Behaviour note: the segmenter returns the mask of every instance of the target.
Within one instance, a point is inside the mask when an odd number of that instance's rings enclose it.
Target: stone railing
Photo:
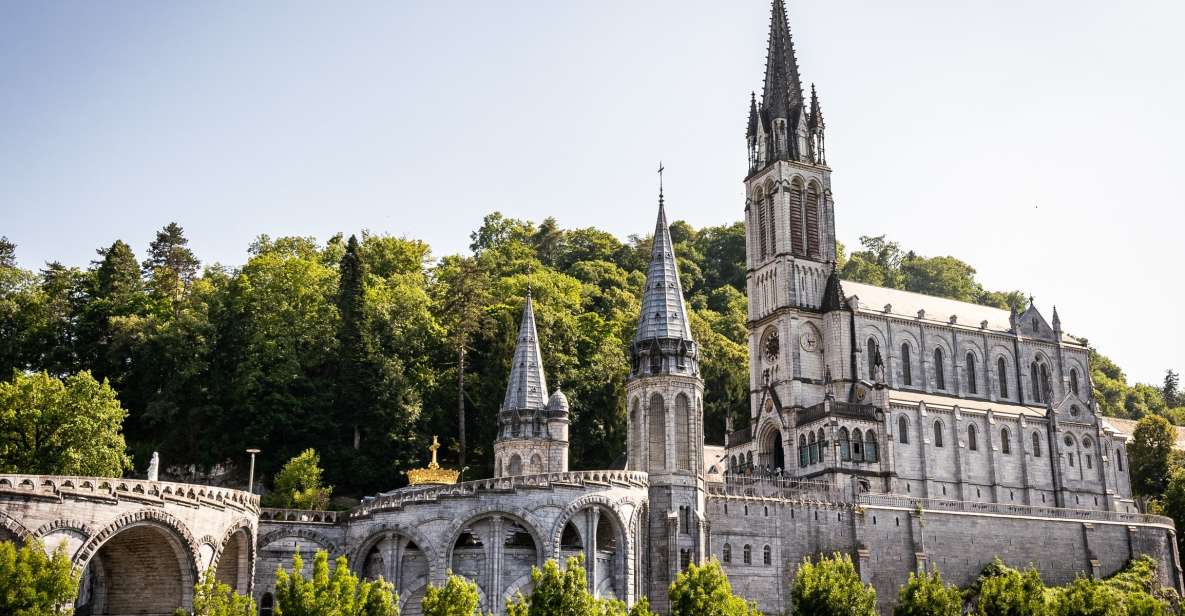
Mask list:
[[[1016,504],[917,498],[887,494],[861,494],[856,501],[862,505],[901,508],[928,511],[1010,515],[1030,517],[1040,517],[1087,521],[1104,521],[1120,523],[1155,525],[1173,527],[1173,521],[1167,517],[1148,514],[1098,510],[1046,507]]]
[[[378,512],[400,508],[406,505],[422,502],[432,502],[442,498],[468,497],[486,493],[512,492],[519,489],[535,489],[565,486],[612,485],[644,488],[648,486],[648,476],[645,472],[608,470],[604,471],[580,471],[538,474],[476,480],[450,485],[405,488],[367,500],[347,513],[350,519],[366,517]]]
[[[843,498],[842,490],[826,481],[804,480],[783,477],[761,476],[748,476],[728,474],[724,476],[724,481],[707,483],[709,495],[738,497],[769,498],[792,500],[810,499],[837,502],[851,501],[851,498]]]
[[[348,512],[342,511],[331,511],[273,508],[262,508],[259,516],[260,522],[308,524],[336,524],[339,520],[344,521]]]
[[[45,475],[0,474],[0,497],[9,495],[60,500],[69,499],[98,501],[115,503],[126,500],[161,505],[171,502],[215,508],[228,508],[254,513],[259,513],[259,497],[244,491],[201,485],[131,479]]]

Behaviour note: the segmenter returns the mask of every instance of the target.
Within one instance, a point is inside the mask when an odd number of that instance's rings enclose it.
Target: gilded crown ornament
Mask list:
[[[413,469],[406,472],[410,485],[449,485],[457,483],[459,471],[441,468],[437,461],[437,452],[440,446],[437,436],[434,435],[432,444],[429,448],[433,457],[427,468]]]

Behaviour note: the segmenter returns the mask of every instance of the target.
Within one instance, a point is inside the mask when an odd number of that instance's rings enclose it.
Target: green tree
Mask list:
[[[821,557],[817,563],[808,557],[798,568],[793,581],[791,597],[795,612],[815,616],[876,616],[876,593],[872,586],[863,584],[849,555],[836,553],[831,557]]]
[[[188,246],[188,240],[184,235],[183,229],[176,222],[171,222],[158,232],[149,247],[148,257],[141,265],[143,273],[148,279],[148,286],[155,295],[163,300],[170,301],[177,299],[196,277],[200,266],[200,261]]]
[[[1180,390],[1180,377],[1178,373],[1170,369],[1166,372],[1161,390],[1163,399],[1168,407],[1174,407],[1185,406],[1185,399]]]
[[[6,236],[0,236],[0,268],[16,268],[16,245],[9,240]]]
[[[331,573],[327,551],[318,550],[314,557],[311,577],[305,578],[303,573],[304,562],[299,552],[294,555],[291,574],[280,567],[276,572],[275,597],[275,616],[399,616],[398,598],[391,584],[381,579],[374,581],[360,581],[350,569],[346,556],[341,556],[336,560]]]
[[[935,570],[931,573],[910,573],[907,583],[900,588],[898,604],[893,609],[893,616],[961,616],[963,603],[962,595],[958,588],[944,583],[939,571]]]
[[[1123,593],[1103,582],[1078,576],[1069,586],[1058,590],[1053,608],[1050,612],[1057,616],[1126,616],[1127,612],[1125,608]]]
[[[423,616],[480,616],[479,603],[480,598],[477,585],[466,578],[453,574],[450,570],[446,584],[442,586],[429,585],[421,602]]]
[[[554,559],[549,559],[542,569],[532,567],[531,577],[533,589],[529,597],[525,597],[520,594],[506,606],[508,616],[625,616],[624,604],[618,601],[598,599],[589,592],[587,586],[587,575],[583,565],[583,556],[568,558],[565,569],[561,569]]]
[[[0,614],[16,616],[51,616],[72,614],[72,603],[77,596],[79,580],[72,567],[64,542],[48,555],[40,541],[30,541],[19,547],[13,542],[0,542]]]
[[[268,496],[269,506],[315,510],[326,509],[334,488],[321,485],[323,472],[320,466],[320,459],[315,450],[310,448],[288,461],[275,477],[273,491]]]
[[[1173,519],[1176,528],[1185,530],[1185,469],[1178,466],[1172,469],[1162,500],[1163,514]],[[1185,546],[1181,534],[1177,534],[1178,549],[1179,554]]]
[[[986,567],[984,571],[966,594],[971,597],[975,612],[980,616],[1045,616],[1050,613],[1044,585],[1037,571],[1031,567],[1022,572],[1004,565],[1000,560],[996,559]]]
[[[228,585],[217,582],[214,572],[211,568],[206,574],[203,581],[195,585],[192,616],[255,616],[256,610],[255,603],[251,597],[238,594]]]
[[[734,594],[727,577],[717,561],[713,559],[702,565],[690,564],[687,569],[679,573],[669,589],[670,616],[755,616],[759,613],[753,604]]]
[[[1163,493],[1167,485],[1170,469],[1170,461],[1175,441],[1175,430],[1164,417],[1148,415],[1139,420],[1133,433],[1132,442],[1127,446],[1133,492],[1147,496],[1157,496]]]
[[[11,382],[0,382],[0,472],[118,477],[131,466],[121,429],[126,412],[120,405],[115,393],[107,383],[99,383],[85,370],[62,381],[43,372],[30,374],[15,373]]]
[[[340,263],[337,302],[339,317],[337,332],[337,364],[335,404],[340,423],[352,432],[352,448],[357,451],[361,446],[362,426],[368,418],[378,414],[379,399],[384,385],[383,367],[376,355],[371,335],[371,320],[366,307],[365,270],[360,254],[357,238],[351,235]]]

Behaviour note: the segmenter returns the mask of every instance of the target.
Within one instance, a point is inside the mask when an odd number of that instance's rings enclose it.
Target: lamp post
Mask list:
[[[246,453],[250,454],[249,483],[248,492],[253,494],[253,485],[255,462],[255,458],[256,454],[260,453],[260,449],[254,448],[246,449]]]

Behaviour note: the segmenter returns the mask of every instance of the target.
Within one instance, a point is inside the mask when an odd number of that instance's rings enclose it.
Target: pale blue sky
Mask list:
[[[121,237],[142,254],[156,229],[175,219],[204,261],[240,264],[254,235],[316,235],[370,230],[427,239],[438,255],[465,250],[469,233],[490,210],[537,221],[551,214],[567,227],[595,225],[623,236],[652,229],[657,159],[666,161],[669,213],[698,226],[739,221],[743,211],[744,131],[749,91],[761,87],[769,3],[672,0],[649,2],[5,2],[0,7],[0,232],[18,243],[20,264],[36,268],[49,258],[84,266],[96,248]],[[1159,382],[1166,367],[1185,369],[1182,144],[1185,140],[1184,2],[790,0],[790,18],[804,80],[817,82],[826,113],[839,236],[850,248],[861,234],[885,234],[926,255],[951,254],[973,263],[987,287],[1029,290],[1046,312],[1056,302],[1067,331],[1086,336],[1139,380]]]

